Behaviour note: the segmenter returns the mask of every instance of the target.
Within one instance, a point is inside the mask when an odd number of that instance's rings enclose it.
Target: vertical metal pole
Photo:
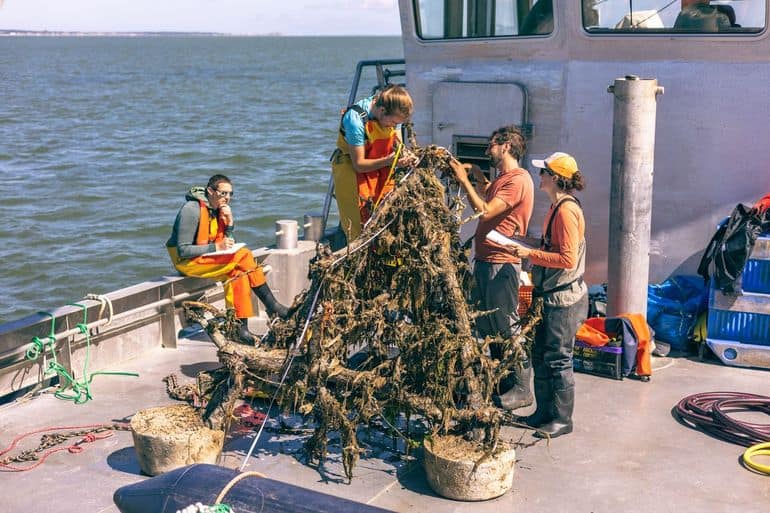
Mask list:
[[[608,294],[607,316],[615,316],[621,313],[643,313],[646,317],[647,305],[647,289],[649,274],[649,260],[656,110],[657,95],[663,94],[663,88],[658,86],[656,79],[641,79],[635,76],[627,76],[616,80],[607,89],[614,97],[611,181],[608,262]]]

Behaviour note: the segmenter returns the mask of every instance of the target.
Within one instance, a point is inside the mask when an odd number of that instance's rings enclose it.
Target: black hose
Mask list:
[[[770,424],[764,424],[753,422],[738,421],[729,414],[741,411],[754,411],[770,415],[770,397],[755,394],[731,392],[707,392],[688,396],[679,401],[675,409],[677,416],[687,425],[695,429],[701,430],[713,436],[739,445],[748,446],[770,441]]]

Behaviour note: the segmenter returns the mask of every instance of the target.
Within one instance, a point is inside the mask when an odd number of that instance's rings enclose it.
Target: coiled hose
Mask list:
[[[761,464],[753,459],[757,456],[770,456],[770,443],[762,443],[749,447],[744,453],[742,459],[745,465],[751,469],[759,473],[770,475],[770,465]]]
[[[753,422],[740,421],[729,415],[741,411],[754,411],[770,415],[770,397],[755,394],[731,392],[709,392],[690,395],[680,400],[675,409],[676,413],[683,423],[695,429],[701,430],[713,436],[739,445],[750,446],[770,441],[770,423],[765,424]]]

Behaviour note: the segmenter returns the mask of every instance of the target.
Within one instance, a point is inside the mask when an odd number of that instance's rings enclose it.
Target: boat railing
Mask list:
[[[224,307],[224,293],[221,284],[209,280],[174,275],[165,276],[104,294],[97,299],[86,299],[45,312],[41,312],[0,325],[0,402],[16,395],[54,384],[57,375],[49,366],[54,355],[60,369],[79,380],[84,378],[83,373],[103,370],[158,347],[176,348],[178,332],[188,325],[181,303],[188,300],[204,301],[219,308]],[[316,242],[303,240],[291,249],[261,248],[254,251],[254,257],[270,270],[267,279],[278,300],[289,305],[296,295],[308,287],[309,262],[316,250]],[[267,328],[267,316],[261,313],[249,323],[258,332]]]
[[[202,300],[216,304],[224,299],[222,288],[212,281],[180,276],[165,276],[107,293],[96,299],[87,299],[46,312],[40,312],[0,326],[0,398],[13,393],[50,385],[57,376],[48,365],[54,356],[61,369],[80,380],[87,364],[91,369],[103,369],[156,347],[176,347],[177,333],[184,325],[184,320],[179,315],[181,302],[187,300]]]

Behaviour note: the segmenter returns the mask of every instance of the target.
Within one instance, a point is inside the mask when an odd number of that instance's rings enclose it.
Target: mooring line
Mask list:
[[[322,280],[317,289],[301,334],[289,350],[287,363],[280,381],[272,397],[267,410],[265,416],[245,458],[239,470],[243,471],[259,440],[267,422],[270,417],[270,412],[287,377],[295,356],[295,352],[304,339],[314,312],[323,282]]]

